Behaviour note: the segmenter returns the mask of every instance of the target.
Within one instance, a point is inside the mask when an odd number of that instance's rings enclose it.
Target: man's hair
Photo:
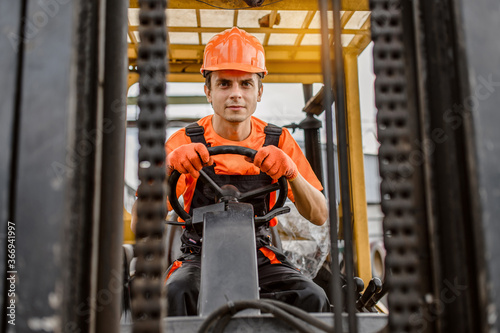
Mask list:
[[[211,81],[212,71],[207,71],[205,74],[205,85],[207,86],[208,90],[211,90]],[[259,91],[262,86],[262,77],[260,73],[255,73],[257,74],[258,82],[258,90],[259,88]]]

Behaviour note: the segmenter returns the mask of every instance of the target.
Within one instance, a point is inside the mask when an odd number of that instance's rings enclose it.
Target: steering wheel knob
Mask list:
[[[217,196],[218,202],[230,202],[230,201],[234,202],[238,202],[241,196],[241,194],[236,186],[230,184],[226,184],[222,186],[221,187],[222,196],[218,197]]]

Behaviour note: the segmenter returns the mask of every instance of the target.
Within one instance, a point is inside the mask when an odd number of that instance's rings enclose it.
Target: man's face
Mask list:
[[[205,85],[205,93],[214,110],[215,116],[223,119],[228,122],[242,122],[246,120],[255,112],[257,104],[261,99],[263,88],[258,86],[258,81],[257,74],[239,71],[230,70],[212,71],[211,86],[210,91]]]

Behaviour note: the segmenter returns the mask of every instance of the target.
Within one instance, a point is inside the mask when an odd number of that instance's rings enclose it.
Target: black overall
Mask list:
[[[276,256],[278,263],[272,263],[261,251],[257,251],[260,297],[277,299],[298,307],[309,312],[322,312],[329,311],[329,303],[324,291],[305,276],[287,260],[286,256],[271,244],[269,225],[265,225],[256,230],[256,248],[259,249],[264,247],[272,251]],[[176,316],[197,315],[197,308],[200,280],[201,256],[201,239],[195,232],[191,232],[185,229],[181,237],[183,255],[173,265],[181,266],[173,271],[166,281],[167,293],[167,310],[168,316]],[[214,165],[203,169],[219,186],[226,184],[235,185],[241,193],[272,183],[272,178],[262,172],[258,175],[216,175]],[[215,193],[203,181],[198,181],[191,204],[190,215],[194,208],[205,206],[216,202]],[[186,133],[190,138],[192,142],[202,143],[208,146],[204,136],[204,129],[196,123],[186,126]],[[266,138],[263,146],[273,145],[278,146],[282,128],[269,124],[265,129]],[[252,199],[249,203],[253,205],[255,214],[261,216],[269,211],[269,194]],[[172,266],[166,271],[171,272]]]

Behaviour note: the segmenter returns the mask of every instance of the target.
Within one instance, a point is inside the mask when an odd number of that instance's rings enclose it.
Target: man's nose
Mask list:
[[[241,98],[242,94],[241,87],[239,84],[233,84],[231,88],[231,93],[230,97],[233,98]]]

